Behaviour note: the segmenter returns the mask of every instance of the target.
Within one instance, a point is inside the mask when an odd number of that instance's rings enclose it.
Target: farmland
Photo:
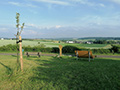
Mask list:
[[[38,46],[39,44],[43,44],[47,47],[58,47],[60,45],[64,46],[69,45],[75,46],[81,48],[88,48],[92,49],[95,48],[93,49],[102,48],[106,48],[104,49],[108,48],[111,48],[111,45],[109,44],[81,44],[75,43],[71,44],[67,43],[60,42],[62,43],[56,43],[53,41],[46,41],[36,40],[30,41],[32,40],[23,40],[23,41],[22,45],[25,46],[29,46],[27,45],[34,46]],[[0,46],[11,44],[16,44],[16,41],[14,40],[0,40]]]
[[[89,63],[87,59],[81,60],[76,60],[75,57],[72,57],[64,56],[60,58],[56,57],[43,56],[40,58],[33,56],[28,58],[24,56],[24,72],[19,72],[21,71],[17,70],[16,61],[16,56],[2,56],[1,54],[0,59],[0,84],[0,89],[5,90],[16,89],[29,90],[33,89],[35,90],[42,89],[47,90],[45,89],[58,90],[71,90],[69,89],[76,90],[80,89],[85,90],[101,90],[105,89],[110,90],[119,90],[120,88],[120,71],[119,73],[120,67],[120,61],[119,59],[97,58],[93,61],[93,60],[90,62]]]

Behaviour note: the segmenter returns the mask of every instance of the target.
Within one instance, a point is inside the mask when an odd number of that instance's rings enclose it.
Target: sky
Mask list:
[[[16,12],[21,14],[20,15],[20,24],[25,23],[25,26],[21,35],[24,38],[72,38],[91,37],[120,37],[120,0],[0,0],[0,37],[15,38],[15,34],[17,33],[16,22]]]

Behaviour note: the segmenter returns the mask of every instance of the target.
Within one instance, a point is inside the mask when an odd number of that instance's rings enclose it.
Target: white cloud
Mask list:
[[[72,0],[75,2],[79,2],[79,3],[88,5],[92,6],[96,3],[85,1],[87,0]]]
[[[9,29],[7,28],[0,28],[0,31],[7,31]]]
[[[57,29],[63,27],[60,25],[48,26],[41,26],[33,24],[29,24],[31,23],[25,25],[27,26],[25,27],[30,28],[43,29],[47,29],[56,28]]]
[[[120,4],[120,0],[110,0],[115,3]]]
[[[104,7],[106,6],[102,3],[99,3],[91,2],[87,0],[69,0],[75,3],[79,3],[84,5],[93,6],[99,6]]]
[[[27,23],[29,24],[26,24],[26,28],[30,28],[43,29],[47,27],[39,26],[31,23]]]
[[[23,35],[37,35],[38,33],[34,30],[25,30],[27,31],[23,31]]]
[[[17,6],[20,6],[20,3],[16,2],[8,2],[9,4]]]
[[[9,4],[21,7],[33,7],[31,8],[39,7],[30,3],[25,3],[13,2],[8,2]]]
[[[58,28],[62,27],[59,25],[54,26],[57,28]]]
[[[34,24],[27,24],[27,26],[36,27],[36,25]]]
[[[56,0],[32,0],[34,1],[47,3],[60,5],[70,5],[70,3],[68,2]]]
[[[34,7],[32,8],[38,7],[38,6],[31,4],[26,4],[27,7]]]
[[[101,3],[99,4],[101,7],[105,7],[105,5]]]

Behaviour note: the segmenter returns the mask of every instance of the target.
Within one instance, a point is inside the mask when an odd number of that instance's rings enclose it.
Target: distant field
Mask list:
[[[43,57],[39,58],[35,56],[29,57],[30,58],[24,57],[23,63],[24,61],[24,72],[17,71],[17,66],[16,56],[2,56],[1,54],[0,59],[0,90],[120,90],[120,71],[119,73],[120,67],[120,60],[118,59],[97,58],[96,57],[94,61],[88,62],[88,59],[78,60],[77,61],[75,57],[72,57],[64,56],[60,58],[56,57],[41,56]]]
[[[99,48],[110,48],[111,46],[112,45],[104,44],[79,44],[73,43],[75,44],[61,43],[55,43],[51,41],[52,42],[40,41],[37,40],[35,41],[23,40],[22,46],[23,45],[24,46],[28,46],[28,45],[32,46],[36,46],[40,44],[38,43],[39,41],[41,45],[42,44],[43,44],[47,47],[58,47],[60,45],[64,46],[69,45],[75,46],[81,48],[92,48],[90,49],[96,48],[94,49]],[[1,46],[9,44],[16,44],[16,41],[14,40],[0,40],[0,46]]]

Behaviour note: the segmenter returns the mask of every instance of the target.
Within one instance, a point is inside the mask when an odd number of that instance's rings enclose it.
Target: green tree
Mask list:
[[[21,25],[20,26],[19,19],[20,14],[18,13],[16,13],[16,21],[17,25],[16,26],[17,30],[17,34],[15,35],[16,37],[16,42],[17,46],[16,44],[17,48],[17,63],[19,67],[19,44],[18,46],[19,40],[19,35],[20,37],[22,30],[23,32],[24,24],[26,23],[24,23]]]

